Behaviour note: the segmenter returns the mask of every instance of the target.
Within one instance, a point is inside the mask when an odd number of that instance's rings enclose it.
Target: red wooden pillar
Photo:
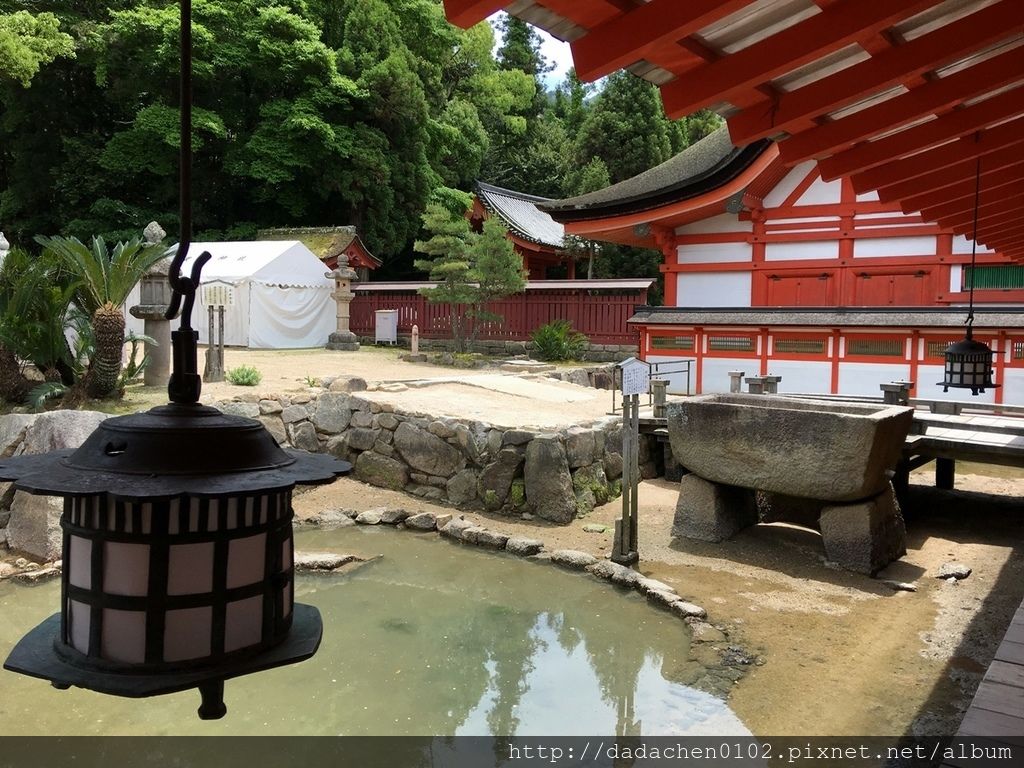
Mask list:
[[[696,360],[696,370],[695,377],[696,379],[694,391],[698,395],[702,394],[703,356],[703,349],[704,331],[702,327],[696,327],[694,330],[694,348]]]
[[[1007,352],[1009,345],[1007,334],[1003,329],[998,332],[996,347],[997,352],[994,358],[994,384],[1003,385],[1005,378],[1005,371]],[[994,402],[998,404],[1003,404],[1003,388],[1000,386],[995,388],[994,395]]]
[[[576,280],[576,263],[575,259],[571,255],[567,257],[567,280]]]
[[[768,360],[769,352],[768,348],[769,342],[769,330],[767,327],[759,328],[760,332],[760,342],[761,346],[760,357],[760,375],[764,376],[768,375]]]
[[[909,364],[909,378],[914,384],[910,391],[910,397],[917,397],[918,388],[919,368],[919,363],[921,359],[921,346],[920,342],[921,336],[920,331],[914,329],[911,335],[911,352]]]
[[[831,394],[838,394],[839,386],[840,347],[841,335],[839,329],[833,329],[832,334],[831,378],[830,386]]]

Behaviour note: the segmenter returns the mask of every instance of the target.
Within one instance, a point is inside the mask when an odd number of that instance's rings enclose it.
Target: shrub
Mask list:
[[[262,378],[261,374],[254,366],[243,365],[236,368],[230,369],[226,372],[226,379],[232,384],[242,386],[255,386],[259,384]]]
[[[590,342],[584,334],[572,330],[570,322],[565,320],[557,320],[539,327],[531,335],[535,354],[539,359],[547,361],[580,359]]]

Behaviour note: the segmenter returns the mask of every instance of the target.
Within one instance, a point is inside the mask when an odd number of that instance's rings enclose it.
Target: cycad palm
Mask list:
[[[162,249],[147,246],[137,238],[125,243],[120,241],[110,253],[102,237],[93,238],[90,248],[76,238],[48,238],[38,237],[37,242],[58,256],[79,283],[75,303],[91,316],[95,350],[86,375],[86,392],[91,397],[98,398],[112,395],[117,388],[122,365],[122,351],[124,342],[125,322],[122,309],[132,289],[149,269],[164,256]]]

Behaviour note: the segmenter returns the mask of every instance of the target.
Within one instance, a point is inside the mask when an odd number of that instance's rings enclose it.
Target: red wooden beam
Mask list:
[[[821,12],[761,41],[710,64],[687,71],[679,78],[662,86],[662,96],[666,113],[673,118],[688,115],[702,108],[721,101],[728,101],[730,96],[764,83],[889,27],[925,8],[934,4],[934,0],[840,0]]]
[[[998,244],[1016,244],[1024,248],[1024,223],[1017,223],[1017,224],[987,231],[979,232],[979,242],[988,245],[989,243]],[[992,250],[998,250],[997,245],[992,245]]]
[[[942,78],[928,82],[906,93],[814,128],[793,135],[779,144],[782,161],[792,166],[807,159],[826,157],[863,141],[926,116],[940,113],[980,95],[1019,81],[1024,77],[1024,47],[1019,47]]]
[[[913,40],[876,54],[869,59],[771,100],[764,100],[732,116],[728,121],[731,138],[737,146],[785,132],[798,125],[809,125],[812,118],[825,114],[901,83],[995,43],[1024,29],[1024,4],[1016,0],[1004,0]]]
[[[635,9],[599,25],[571,44],[573,59],[577,75],[581,80],[588,81],[597,79],[644,58],[645,52],[658,45],[682,39],[748,5],[752,0],[691,0],[682,4],[676,0],[652,0]]]
[[[444,0],[444,8],[446,16],[451,24],[464,28],[471,27],[510,4],[512,0]]]
[[[1017,119],[984,131],[977,136],[968,136],[951,143],[889,164],[851,175],[851,180],[857,193],[862,194],[870,190],[906,181],[936,170],[946,168],[955,162],[987,155],[1024,142],[1024,119]]]
[[[959,186],[968,181],[973,181],[976,171],[976,158],[961,161],[903,182],[878,188],[879,199],[885,202],[897,201],[952,186]],[[981,172],[983,185],[987,177],[1024,164],[1024,152],[1012,146],[984,156]]]
[[[901,209],[904,213],[909,213],[932,207],[965,199],[973,201],[974,191],[974,178],[953,186],[946,187],[923,194],[905,198],[900,201]],[[1006,168],[1002,168],[993,173],[980,177],[980,188],[983,192],[995,190],[1008,186],[1019,185],[1024,178],[1024,163]]]
[[[979,240],[1004,240],[1008,237],[1013,235],[1024,228],[1024,220],[1018,214],[1015,218],[1012,212],[1009,219],[1002,222],[987,223],[983,229],[979,223]]]
[[[1024,194],[1022,194],[1022,186],[1018,184],[1014,187],[983,192],[979,195],[979,219],[985,216],[987,211],[994,210],[1006,210],[1012,207],[1024,205]],[[920,210],[922,218],[933,221],[952,217],[970,219],[974,209],[975,203],[973,194],[966,198],[950,201],[940,205]]]
[[[980,212],[977,224],[980,237],[988,237],[985,233],[998,231],[999,229],[1011,226],[1020,219],[1022,211],[1019,203],[1015,205],[1009,204]],[[970,237],[973,232],[974,223],[973,214],[961,215],[963,214],[938,219],[940,226],[951,228],[964,232]]]
[[[923,124],[906,129],[887,137],[853,147],[818,163],[823,180],[829,181],[874,167],[975,132],[1024,113],[1024,86],[1020,86],[976,104],[947,114]]]

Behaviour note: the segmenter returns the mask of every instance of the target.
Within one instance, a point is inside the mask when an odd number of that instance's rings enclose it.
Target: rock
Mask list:
[[[534,516],[528,512],[523,512],[520,516],[522,520],[527,521],[532,521],[534,518]]]
[[[438,529],[439,529],[445,526],[452,520],[453,516],[451,513],[445,513],[443,514],[436,514],[436,525]]]
[[[972,572],[971,568],[959,562],[947,562],[940,565],[935,575],[937,578],[944,579],[953,578],[957,580],[962,580],[968,578]]]
[[[0,509],[0,529],[4,529],[8,526],[11,514],[9,508],[7,509]],[[13,484],[3,483],[0,487],[9,486],[11,490],[11,502],[13,502],[13,497],[15,492],[13,489]],[[6,496],[6,493],[0,493],[0,497]],[[4,540],[4,537],[0,537],[0,540]]]
[[[0,417],[0,457],[10,457],[21,443],[29,426],[36,420],[38,414],[28,414],[12,413]]]
[[[489,464],[481,471],[478,482],[477,492],[487,510],[496,510],[504,506],[509,497],[512,482],[523,462],[523,458],[515,449],[502,449],[497,454],[495,461]]]
[[[707,615],[706,610],[699,606],[689,602],[681,600],[678,600],[670,604],[669,608],[675,613],[684,618],[695,618],[704,619]]]
[[[307,392],[298,392],[290,396],[289,403],[293,405],[296,404],[300,404],[305,405],[312,401],[312,395]]]
[[[349,404],[349,397],[345,394],[328,392],[320,395],[313,407],[310,418],[317,431],[329,434],[338,434],[348,427],[352,414]]]
[[[633,570],[625,566],[613,562],[609,560],[601,560],[585,568],[588,572],[600,578],[605,579],[624,586],[634,586],[640,577],[640,574]]]
[[[593,387],[599,389],[606,390],[610,390],[614,389],[614,381],[612,375],[605,371],[595,371],[593,377]]]
[[[650,590],[645,593],[645,595],[649,601],[666,608],[671,608],[672,605],[680,601],[680,596],[673,591]]]
[[[298,422],[308,418],[309,413],[304,405],[290,405],[282,409],[281,418],[286,425]]]
[[[351,413],[350,425],[353,427],[366,428],[372,428],[375,418],[374,414],[368,411],[360,410],[356,410]]]
[[[693,474],[682,477],[671,536],[679,536],[702,541],[717,542],[730,538],[741,529],[757,523],[757,512],[754,492],[747,489],[713,483]]]
[[[329,391],[333,393],[344,393],[360,391],[366,391],[367,385],[365,379],[355,376],[340,376],[332,380]]]
[[[393,383],[387,383],[379,385],[379,391],[394,393],[403,392],[408,390],[408,386],[401,383],[395,382]]]
[[[375,510],[367,510],[358,514],[355,520],[356,523],[366,525],[379,525],[382,521],[383,514],[381,510],[373,509]]]
[[[482,528],[471,528],[464,532],[462,540],[481,546],[496,549],[504,549],[509,539],[508,535]]]
[[[8,547],[13,550],[25,552],[34,558],[48,562],[60,559],[62,546],[62,532],[60,526],[60,518],[63,511],[63,500],[55,497],[32,495],[18,490],[15,496],[10,512],[11,516],[6,528]]]
[[[231,401],[227,402],[222,402],[217,405],[218,409],[226,415],[239,416],[247,418],[257,418],[260,414],[260,409],[258,404],[238,401]]]
[[[584,369],[578,368],[570,370],[566,374],[566,381],[577,386],[586,387],[590,388],[590,378],[588,372]]]
[[[319,452],[320,446],[315,427],[307,421],[286,425],[286,431],[288,435],[290,443],[297,449],[312,452]]]
[[[603,460],[603,467],[607,478],[613,480],[621,478],[623,470],[623,458],[619,452],[611,451],[606,451]]]
[[[436,518],[434,514],[430,512],[423,512],[408,517],[404,522],[407,527],[417,530],[431,531],[436,529]]]
[[[258,402],[259,414],[263,416],[278,414],[283,411],[283,407],[278,400],[263,399]]]
[[[526,500],[534,514],[543,519],[558,523],[566,523],[572,520],[576,513],[576,501],[572,485],[572,480],[562,443],[555,437],[538,437],[529,443],[526,450],[524,475]]]
[[[431,475],[449,477],[465,467],[465,459],[460,451],[440,438],[407,422],[402,422],[394,433],[394,446],[409,466]]]
[[[288,442],[288,436],[284,425],[281,419],[277,416],[261,416],[257,418],[264,426],[278,444],[283,444]]]
[[[294,557],[294,566],[296,571],[331,571],[359,559],[354,555],[317,552],[302,552],[296,551]]]
[[[401,490],[409,483],[408,470],[405,464],[395,459],[386,457],[372,451],[365,451],[358,456],[355,462],[354,471],[355,478],[363,482],[380,487]]]
[[[411,513],[403,509],[397,509],[387,508],[381,511],[381,518],[380,522],[383,524],[394,525],[403,522],[409,517]]]
[[[60,576],[61,572],[61,568],[56,565],[50,565],[45,567],[29,570],[17,572],[10,577],[14,581],[25,584],[34,584]]]
[[[501,440],[501,447],[524,445],[530,443],[537,435],[532,432],[521,430],[509,430],[503,433]]]
[[[461,540],[464,532],[471,528],[477,527],[475,524],[462,518],[454,518],[444,525],[438,528],[441,535],[458,540]]]
[[[573,427],[565,432],[565,447],[568,464],[571,470],[591,464],[594,460],[596,445],[595,435],[593,431],[579,427]]]
[[[443,490],[439,488],[427,485],[417,485],[413,483],[405,487],[405,491],[421,498],[433,501],[441,501],[445,499],[445,494]]]
[[[328,509],[320,511],[301,520],[296,520],[296,523],[308,526],[312,526],[329,529],[348,527],[355,525],[354,518],[357,513],[353,510]]]
[[[347,446],[349,450],[354,450],[365,451],[372,450],[377,441],[382,430],[354,427],[346,431],[344,437]]]
[[[8,578],[17,572],[17,568],[10,564],[5,562],[0,562],[0,580]]]
[[[826,556],[846,569],[872,575],[906,553],[906,534],[905,525],[891,484],[887,490],[872,499],[851,504],[831,505],[823,508],[820,518],[820,527]]]
[[[454,429],[456,434],[448,440],[462,450],[469,460],[475,464],[479,463],[481,453],[480,446],[472,430],[464,424],[457,424]],[[482,431],[482,425],[478,425],[481,431]]]
[[[881,582],[895,591],[917,592],[918,590],[917,586],[911,583],[892,580],[882,580]]]
[[[551,559],[554,563],[568,567],[578,569],[584,569],[598,562],[597,558],[587,553],[574,550],[556,550],[551,553]]]
[[[152,221],[146,225],[143,231],[143,236],[144,242],[148,245],[155,245],[163,241],[166,236],[165,230],[156,221]],[[168,272],[164,269],[159,274],[165,274]],[[159,266],[155,268],[161,268]]]
[[[50,451],[77,448],[89,437],[99,424],[107,418],[107,414],[89,411],[59,410],[40,414],[27,426],[24,437],[16,453],[33,455],[46,453]]]
[[[397,417],[391,413],[382,413],[376,416],[377,426],[390,431],[394,431],[400,423]]]
[[[541,551],[544,547],[543,542],[535,539],[523,537],[517,537],[513,536],[508,538],[505,546],[507,551],[513,554],[521,556],[530,556],[535,555]]]
[[[449,501],[456,506],[466,505],[474,501],[477,497],[477,487],[478,479],[475,471],[467,469],[457,473],[446,483],[446,490]]]
[[[645,595],[649,592],[656,591],[666,593],[675,593],[674,588],[665,583],[655,579],[644,577],[640,577],[637,582],[637,587],[640,592]]]
[[[455,436],[456,432],[452,425],[440,420],[436,420],[429,423],[427,427],[428,432],[440,438],[445,439]]]
[[[606,526],[599,524],[595,524],[587,524],[583,526],[583,531],[589,533],[604,533],[608,530]]]
[[[607,503],[611,498],[611,494],[608,481],[602,464],[596,463],[577,469],[572,476],[573,489],[581,512],[588,512],[599,506]]]
[[[720,642],[724,641],[727,637],[722,632],[708,623],[698,621],[690,624],[691,631],[694,641],[707,643]]]

